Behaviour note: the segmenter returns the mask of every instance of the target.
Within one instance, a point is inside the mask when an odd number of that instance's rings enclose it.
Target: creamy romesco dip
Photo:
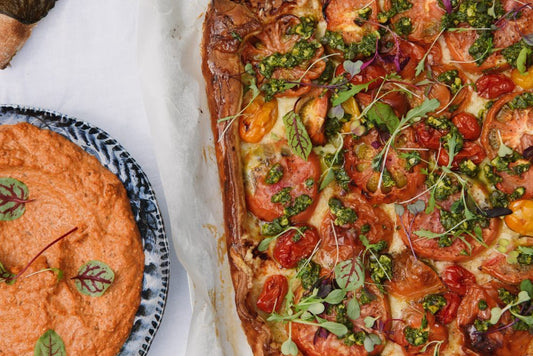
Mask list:
[[[49,248],[12,284],[0,283],[0,355],[33,355],[35,346],[41,336],[51,329],[63,340],[67,355],[116,355],[128,336],[139,304],[143,274],[144,258],[140,235],[132,214],[130,203],[123,186],[117,177],[101,165],[98,160],[65,138],[55,133],[24,123],[0,126],[0,177],[13,178],[24,183],[29,192],[24,214],[13,221],[0,221],[0,261],[7,271],[16,275],[47,245],[73,228],[77,230]],[[89,296],[79,292],[73,279],[83,265],[92,260],[104,262],[114,271],[114,281],[101,297]],[[46,268],[61,269],[63,277],[60,281],[54,272]]]

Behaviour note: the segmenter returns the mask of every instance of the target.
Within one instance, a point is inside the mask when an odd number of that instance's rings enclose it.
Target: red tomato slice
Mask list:
[[[264,77],[258,70],[258,64],[265,58],[275,53],[285,54],[291,50],[297,42],[301,39],[299,35],[287,35],[288,29],[298,24],[301,21],[295,15],[282,15],[263,27],[263,31],[249,39],[244,43],[241,56],[243,63],[251,63],[255,69],[259,84],[263,83]],[[297,66],[292,68],[276,68],[271,77],[275,79],[284,79],[290,81],[300,81],[303,83],[309,83],[313,80],[319,77],[326,67],[325,60],[317,61],[324,54],[324,50],[322,46],[316,50],[312,58]],[[291,96],[300,96],[308,92],[312,87],[304,84],[275,95],[278,97]]]
[[[466,141],[463,143],[463,147],[455,156],[452,164],[452,168],[458,168],[460,162],[468,159],[477,165],[481,163],[485,158],[486,156],[485,150],[478,144],[474,142]],[[440,166],[447,166],[449,162],[448,152],[444,148],[439,151],[439,155],[437,161]]]
[[[302,236],[297,230],[290,230],[278,238],[273,252],[274,258],[285,268],[295,268],[300,260],[309,257],[319,241],[318,231],[313,227],[309,226],[296,226],[301,229],[305,229]]]
[[[414,5],[408,10],[404,11],[393,17],[391,22],[394,23],[401,17],[410,17],[412,24],[412,32],[407,37],[409,40],[426,44],[430,44],[434,41],[441,30],[440,22],[442,17],[445,13],[445,10],[439,6],[438,0],[419,0],[410,2]],[[385,9],[390,9],[390,1],[385,1]]]
[[[379,10],[377,1],[357,0],[325,0],[322,11],[327,24],[328,31],[340,32],[347,43],[360,42],[364,36],[378,29],[378,27],[374,24],[366,22],[360,26],[354,22],[359,18],[359,10],[366,8],[371,8],[370,21],[376,23]]]
[[[408,252],[404,252],[393,259],[393,272],[392,281],[386,283],[387,291],[393,295],[403,297],[413,301],[418,300],[429,294],[435,294],[445,292],[446,288],[435,271],[425,263],[418,259]]]
[[[506,94],[495,102],[487,114],[483,127],[481,138],[481,142],[491,159],[497,156],[497,153],[500,146],[500,137],[504,144],[521,154],[528,148],[533,146],[533,108],[511,110],[506,104],[525,92]],[[504,182],[498,184],[497,187],[506,193],[511,193],[518,187],[522,186],[527,188],[523,198],[528,199],[533,197],[533,169],[531,169],[520,176],[501,173]]]
[[[533,280],[533,265],[508,264],[506,255],[497,255],[497,256],[483,262],[481,266],[481,270],[486,273],[487,273],[503,282],[516,285],[520,283],[522,280],[527,279]]]
[[[320,229],[320,234],[323,239],[317,256],[317,260],[322,261],[324,266],[337,260],[337,248],[339,253],[338,260],[340,261],[348,259],[360,253],[364,248],[358,235],[364,234],[371,243],[376,243],[382,240],[386,241],[389,247],[394,231],[394,225],[390,218],[381,208],[372,206],[362,197],[358,191],[354,191],[347,196],[340,199],[346,207],[354,210],[358,217],[356,221],[348,225],[338,226],[333,223],[335,217],[329,212],[323,219]],[[363,226],[370,228],[367,232],[362,232]]]
[[[279,311],[282,306],[283,301],[288,291],[288,282],[286,277],[282,275],[272,275],[267,278],[264,285],[256,304],[259,309],[267,313],[271,313],[274,311]]]
[[[386,169],[394,181],[393,186],[387,187],[383,184],[383,180],[378,188],[380,173],[372,168],[372,160],[384,149],[383,142],[374,128],[366,135],[359,138],[351,137],[345,140],[345,167],[348,174],[360,189],[371,204],[388,203],[405,200],[414,196],[423,185],[425,177],[421,170],[425,167],[424,163],[417,164],[409,170],[405,169],[407,165],[406,159],[400,156],[406,153],[405,149],[420,148],[419,144],[415,142],[413,128],[406,128],[396,138],[395,145],[389,149],[385,162]],[[426,156],[425,152],[421,152],[422,159]]]
[[[248,209],[261,220],[270,221],[283,215],[285,207],[291,205],[298,196],[307,195],[312,199],[312,204],[304,211],[290,218],[292,223],[301,223],[306,221],[311,215],[316,204],[318,193],[318,183],[321,172],[319,158],[312,152],[306,161],[291,153],[290,149],[281,143],[262,145],[245,156],[245,171],[249,174],[245,177],[246,199]],[[280,164],[283,170],[283,177],[276,184],[266,184],[265,179],[270,169],[276,164]],[[285,188],[290,188],[291,202],[285,204],[272,202],[272,196]]]
[[[402,217],[397,217],[402,220],[403,227],[399,230],[400,236],[407,247],[412,248],[419,257],[423,257],[430,258],[435,260],[456,262],[468,260],[485,250],[485,247],[472,237],[464,234],[461,238],[455,238],[450,246],[444,247],[439,246],[438,238],[429,238],[417,236],[416,232],[422,230],[428,231],[439,234],[445,232],[445,230],[441,223],[441,212],[436,207],[430,215],[423,212],[413,216],[407,209]],[[501,221],[497,219],[490,219],[489,227],[482,229],[482,238],[486,245],[490,245],[499,234]],[[442,207],[448,209],[452,201],[458,199],[460,192],[451,197],[448,201],[439,203]],[[427,202],[430,193],[427,193],[419,199]],[[469,247],[462,239],[470,243],[471,249]]]
[[[456,293],[461,296],[464,296],[470,286],[476,284],[476,279],[474,275],[469,271],[462,267],[458,265],[454,265],[447,267],[443,273],[442,279],[446,285],[451,291]]]
[[[357,332],[362,330],[378,335],[382,341],[380,345],[376,345],[372,352],[368,354],[363,345],[346,346],[343,341],[336,336],[327,332],[322,334],[317,326],[307,325],[296,323],[292,323],[292,338],[302,353],[307,356],[323,356],[327,355],[344,356],[356,356],[379,355],[385,346],[389,327],[378,328],[378,321],[373,328],[366,328],[363,320],[367,317],[379,318],[376,320],[385,321],[390,320],[390,307],[387,298],[369,280],[366,287],[369,292],[376,296],[376,299],[369,303],[361,306],[360,318],[356,320],[351,320],[354,326],[353,332]],[[322,315],[325,319],[335,321],[335,315]],[[361,292],[357,291],[355,296],[359,296]]]

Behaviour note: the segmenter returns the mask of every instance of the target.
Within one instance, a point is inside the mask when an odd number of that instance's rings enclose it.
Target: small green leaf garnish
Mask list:
[[[39,338],[35,346],[34,351],[34,356],[67,356],[64,343],[61,337],[53,330],[49,329]]]
[[[376,80],[373,80],[366,83],[356,85],[349,83],[346,85],[347,89],[340,91],[332,95],[331,105],[334,107],[343,103],[350,98],[362,91],[368,89],[369,85]]]
[[[365,277],[360,261],[357,259],[353,260],[349,260],[343,261],[337,264],[334,269],[335,273],[335,279],[340,288],[344,289],[347,291],[355,291],[364,285],[364,277]]]
[[[25,211],[25,204],[31,201],[28,198],[29,193],[28,188],[24,183],[16,179],[7,177],[2,177],[0,180],[0,221],[9,221],[14,220],[22,216]]]
[[[312,143],[305,127],[298,114],[293,111],[291,111],[283,116],[283,120],[286,130],[286,134],[289,145],[294,153],[302,159],[306,160],[311,152],[312,148]]]
[[[391,106],[381,102],[376,102],[367,113],[367,116],[370,121],[374,123],[378,126],[385,126],[391,135],[399,124],[399,120],[393,110]]]
[[[79,292],[85,295],[96,297],[102,296],[111,285],[113,283],[115,276],[113,271],[106,263],[96,260],[91,260],[80,267],[77,276],[70,278],[75,281],[75,285]]]

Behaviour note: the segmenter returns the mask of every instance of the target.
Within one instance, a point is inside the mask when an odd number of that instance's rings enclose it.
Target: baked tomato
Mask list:
[[[460,132],[464,139],[469,140],[477,140],[481,133],[481,126],[479,122],[475,116],[469,113],[461,112],[462,113],[455,114],[452,118],[452,122],[457,128],[459,132]]]
[[[393,258],[393,271],[392,280],[386,283],[386,290],[393,295],[402,297],[412,301],[418,300],[428,294],[437,294],[446,291],[446,288],[435,271],[429,266],[421,260],[414,257],[411,253],[405,251]]]
[[[320,89],[315,89],[299,99],[295,105],[295,112],[300,115],[301,120],[304,124],[312,142],[315,145],[322,145],[326,144],[325,125],[326,117],[328,112],[329,94]]]
[[[272,275],[267,278],[263,286],[262,290],[256,303],[258,308],[263,311],[267,313],[271,313],[279,310],[282,306],[283,301],[288,291],[288,282],[286,277],[282,275]]]
[[[402,312],[402,319],[404,322],[399,332],[393,329],[393,340],[403,347],[404,351],[407,355],[430,356],[441,353],[436,352],[435,347],[441,352],[445,350],[448,344],[448,331],[445,327],[436,322],[435,317],[430,313],[424,311],[420,304],[413,304],[406,307]]]
[[[394,226],[388,215],[380,207],[374,207],[363,198],[358,191],[354,191],[347,196],[342,198],[333,197],[330,201],[330,208],[323,220],[320,229],[320,234],[322,237],[322,242],[318,253],[316,259],[321,261],[324,266],[328,266],[332,269],[332,264],[337,260],[345,260],[359,254],[364,248],[359,237],[361,235],[365,235],[370,243],[374,244],[380,241],[385,241],[389,247],[394,231]],[[349,222],[343,221],[335,214],[337,208],[346,209],[351,209],[355,215],[355,219]]]
[[[379,323],[390,320],[390,307],[387,298],[369,280],[365,285],[365,289],[364,293],[372,295],[372,301],[365,304],[360,303],[360,317],[355,320],[345,316],[353,325],[353,329],[349,330],[349,334],[362,335],[374,334],[378,336],[380,340],[380,344],[375,346],[372,352],[366,351],[364,346],[355,344],[351,346],[347,345],[344,340],[316,326],[297,323],[292,323],[292,339],[297,344],[298,348],[304,355],[311,356],[322,356],[326,355],[345,356],[356,356],[379,355],[385,346],[389,328],[385,325]],[[329,311],[319,316],[330,321],[335,321],[338,313],[338,307],[330,306]],[[372,327],[366,327],[364,319],[371,316],[377,320]],[[354,295],[359,301],[363,292],[361,287]],[[345,304],[341,308],[345,310]],[[354,337],[354,335],[346,337]]]
[[[519,284],[522,280],[527,279],[533,280],[533,264],[521,264],[517,262],[512,264],[508,263],[506,255],[498,255],[483,262],[481,266],[482,271],[489,274],[494,277],[503,282],[516,285]]]
[[[485,151],[482,146],[474,142],[469,141],[465,141],[462,148],[454,157],[452,164],[452,168],[457,168],[461,162],[468,159],[478,166],[481,162],[485,159],[486,155]],[[449,162],[449,156],[447,150],[441,149],[439,152],[437,159],[437,163],[441,166],[447,166]]]
[[[476,82],[476,86],[479,97],[480,96],[487,99],[494,99],[499,97],[504,94],[508,94],[514,90],[515,86],[514,82],[510,78],[503,74],[499,73],[493,73],[489,74],[486,74],[480,77]]]
[[[371,64],[365,68],[359,73],[352,76],[345,70],[342,63],[337,66],[336,72],[336,76],[344,75],[352,84],[356,84],[356,85],[369,83],[368,90],[374,89],[380,86],[383,82],[387,72],[383,67],[377,64]]]
[[[345,169],[356,185],[361,188],[365,197],[371,204],[389,203],[406,200],[414,196],[423,184],[425,177],[421,171],[426,165],[421,161],[413,166],[408,160],[411,160],[407,154],[410,150],[420,148],[419,144],[414,141],[415,134],[411,127],[401,131],[396,137],[393,145],[389,145],[387,149],[383,140],[376,129],[371,130],[363,137],[351,137],[345,140]],[[373,162],[380,154],[384,163]],[[420,156],[425,159],[425,152],[420,152]],[[379,170],[372,167],[378,166]]]
[[[431,44],[439,34],[441,30],[440,22],[442,17],[445,13],[445,10],[439,6],[439,0],[420,0],[418,1],[411,1],[412,6],[405,11],[400,12],[400,13],[392,18],[392,27],[401,18],[406,17],[411,20],[412,30],[407,37],[409,40],[426,44]],[[391,6],[391,0],[387,0],[384,7],[387,11]]]
[[[245,196],[248,209],[261,220],[270,221],[282,216],[288,216],[293,223],[301,223],[306,221],[311,215],[316,204],[318,193],[318,183],[321,172],[319,158],[312,152],[306,161],[293,154],[283,141],[273,144],[258,145],[244,154],[245,190]]]
[[[401,221],[400,237],[406,246],[414,251],[419,256],[441,261],[463,261],[468,260],[485,250],[499,234],[500,226],[500,219],[481,220],[468,223],[460,213],[453,213],[451,209],[452,203],[459,202],[461,193],[455,193],[445,201],[437,202],[434,210],[429,214],[424,211],[414,215],[407,208],[403,215],[398,217]],[[429,192],[419,198],[427,204]],[[475,229],[481,229],[481,236],[476,235]],[[445,232],[453,230],[450,234]],[[455,236],[454,232],[460,235]]]
[[[440,310],[435,314],[435,318],[440,324],[445,325],[450,324],[456,318],[459,306],[461,301],[461,297],[457,293],[451,292],[446,292],[443,296],[446,300],[446,305]]]
[[[491,309],[495,307],[503,308],[505,304],[498,297],[498,289],[502,288],[501,284],[491,282],[486,285],[480,286],[476,284],[471,286],[462,300],[458,310],[457,322],[457,326],[462,333],[464,338],[463,349],[468,352],[474,352],[479,355],[511,356],[522,355],[529,355],[533,347],[533,340],[528,331],[515,331],[510,325],[514,318],[507,312],[503,313],[496,325],[487,324],[491,316]],[[476,328],[476,323],[480,329],[486,325],[487,329],[485,331],[481,331]],[[482,309],[479,305],[483,305]]]
[[[376,17],[379,11],[377,1],[357,0],[325,0],[323,6],[323,14],[327,24],[327,30],[341,33],[345,42],[349,43],[360,42],[364,36],[374,31],[378,28],[375,24],[377,21]],[[356,23],[356,19],[361,19],[360,15],[362,11],[371,11],[370,17],[370,21],[363,21],[363,23]]]
[[[463,267],[459,265],[452,265],[445,269],[442,275],[442,280],[451,291],[456,293],[461,296],[465,295],[469,287],[476,283],[476,279],[474,275],[469,271]]]
[[[312,37],[306,41],[295,31],[290,34],[290,29],[301,24],[301,20],[293,15],[281,15],[263,27],[262,32],[250,38],[244,43],[241,56],[243,63],[251,63],[255,70],[259,84],[263,83],[265,79],[281,79],[289,81],[299,81],[303,84],[279,93],[275,96],[300,96],[309,91],[311,87],[304,85],[319,77],[326,67],[325,61],[317,60],[323,56],[324,48]],[[312,54],[302,59],[295,59],[296,65],[287,67],[282,64],[282,60],[277,57],[290,54],[298,43],[305,48],[296,49],[298,53],[313,52]]]
[[[495,102],[488,112],[483,127],[481,138],[482,144],[491,159],[497,156],[502,142],[508,147],[522,155],[533,146],[533,102],[533,94],[529,92],[522,92],[520,93],[513,93],[505,95]],[[503,172],[498,172],[504,180],[496,186],[505,193],[511,193],[518,187],[525,187],[525,194],[521,197],[528,199],[533,197],[533,169],[530,169],[520,175]]]
[[[278,238],[273,251],[273,255],[280,265],[286,268],[295,268],[300,260],[309,257],[312,253],[319,241],[318,231],[313,226],[295,226],[299,229],[291,229]]]
[[[242,115],[239,117],[239,135],[244,142],[253,143],[258,143],[273,127],[276,121],[278,113],[278,109],[277,100],[272,100],[268,102],[265,102],[264,97],[260,95],[254,100],[250,102],[251,97],[247,96],[245,99],[246,105]]]

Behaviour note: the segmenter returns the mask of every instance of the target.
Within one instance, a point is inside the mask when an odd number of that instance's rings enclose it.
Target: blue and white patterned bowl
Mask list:
[[[39,109],[11,106],[0,106],[0,124],[14,124],[22,122],[26,122],[43,129],[48,129],[64,136],[98,159],[102,165],[114,173],[125,186],[142,239],[145,257],[145,265],[140,305],[135,317],[130,335],[120,351],[119,356],[146,355],[157,330],[161,322],[166,302],[170,270],[168,241],[165,232],[163,221],[156,200],[154,192],[145,174],[141,168],[126,150],[114,139],[102,130],[89,124],[58,113]]]

